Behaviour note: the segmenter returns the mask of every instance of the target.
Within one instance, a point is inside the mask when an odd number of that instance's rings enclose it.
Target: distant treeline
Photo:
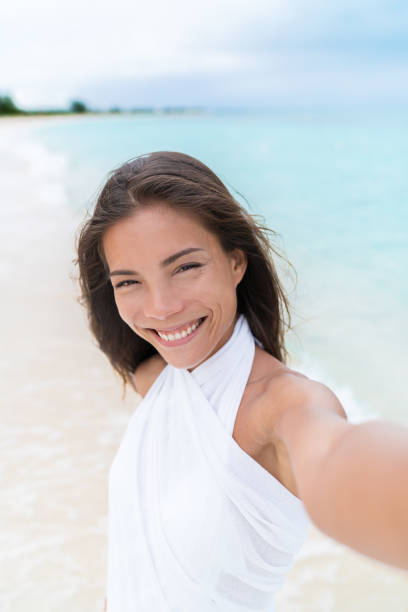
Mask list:
[[[79,100],[73,100],[68,109],[35,110],[24,110],[18,107],[10,96],[6,95],[7,96],[0,96],[0,115],[18,115],[53,114],[82,113],[90,112],[85,103]]]
[[[73,100],[67,109],[35,110],[24,110],[18,107],[10,96],[0,96],[0,116],[3,115],[54,115],[94,113],[108,112],[111,113],[118,113],[125,112],[153,114],[161,113],[172,114],[200,112],[204,109],[187,107],[165,107],[161,108],[149,107],[136,107],[124,110],[119,107],[113,107],[106,111],[91,109],[82,100]]]

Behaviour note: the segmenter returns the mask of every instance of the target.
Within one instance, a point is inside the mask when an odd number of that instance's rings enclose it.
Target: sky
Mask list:
[[[255,107],[384,104],[403,104],[408,102],[408,2],[392,0],[242,0],[206,0],[202,3],[189,0],[156,0],[149,2],[134,0],[99,0],[59,2],[55,0],[2,0],[0,10],[0,95],[9,94],[23,108],[66,107],[72,99],[81,99],[94,108],[153,106]]]

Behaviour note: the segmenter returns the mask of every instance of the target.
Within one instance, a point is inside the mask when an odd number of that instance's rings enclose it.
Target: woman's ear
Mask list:
[[[235,287],[239,284],[243,277],[245,273],[247,266],[247,257],[245,253],[240,249],[234,249],[231,253],[231,258],[232,272],[234,276],[235,282]]]

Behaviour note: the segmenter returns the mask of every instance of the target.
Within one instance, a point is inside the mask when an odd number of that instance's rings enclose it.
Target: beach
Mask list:
[[[35,124],[34,120],[1,121],[1,188],[3,199],[1,231],[2,317],[2,340],[7,351],[2,358],[2,455],[6,459],[2,472],[2,477],[1,608],[4,612],[52,610],[100,610],[103,605],[105,583],[107,488],[107,472],[126,421],[138,402],[137,395],[129,395],[128,401],[121,401],[122,388],[88,334],[83,310],[76,301],[78,290],[73,278],[74,236],[79,220],[71,214],[64,199],[64,161],[51,156],[23,135]]]
[[[69,206],[69,174],[65,157],[49,150],[31,132],[42,123],[70,122],[70,118],[21,118],[0,120],[1,253],[0,268],[2,287],[1,334],[4,350],[1,360],[2,396],[2,431],[0,443],[4,460],[1,475],[2,488],[0,588],[2,612],[102,611],[105,594],[106,567],[107,481],[110,465],[127,423],[140,399],[130,388],[122,400],[122,383],[95,344],[88,330],[84,309],[77,303],[78,287],[75,277],[75,235],[84,213]],[[287,578],[285,586],[277,596],[277,612],[382,612],[386,608],[396,612],[408,612],[408,577],[406,573],[367,559],[334,542],[312,527],[308,539]]]

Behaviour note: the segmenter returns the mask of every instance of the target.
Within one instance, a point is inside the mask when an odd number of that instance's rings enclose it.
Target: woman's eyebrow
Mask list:
[[[179,258],[190,253],[197,251],[204,251],[204,249],[200,248],[191,247],[182,250],[168,257],[160,263],[160,267],[164,267],[172,263]]]
[[[176,253],[171,255],[162,261],[160,264],[161,267],[164,267],[172,263],[181,257],[190,253],[198,251],[205,251],[201,248],[191,247],[182,250]],[[134,275],[138,273],[134,270],[124,269],[114,270],[114,271],[110,272],[110,277],[114,276],[123,275]]]

